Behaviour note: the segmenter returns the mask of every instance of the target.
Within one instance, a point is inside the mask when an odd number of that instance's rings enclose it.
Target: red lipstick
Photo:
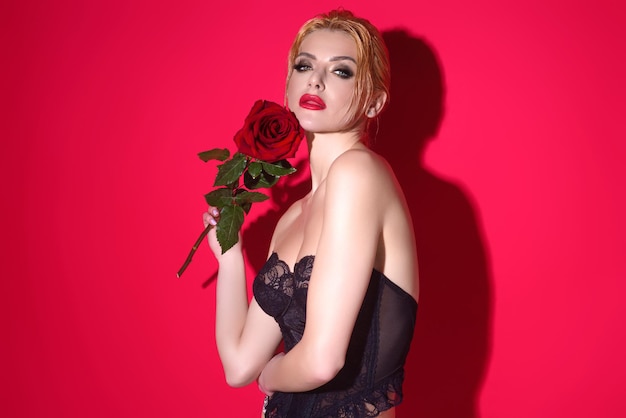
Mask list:
[[[299,104],[301,108],[312,110],[322,110],[326,108],[326,106],[323,100],[317,96],[309,94],[304,94],[300,99]]]

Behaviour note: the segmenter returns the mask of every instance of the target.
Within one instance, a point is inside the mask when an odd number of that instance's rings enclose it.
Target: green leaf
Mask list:
[[[199,158],[205,162],[212,160],[217,160],[224,161],[230,157],[230,153],[228,149],[222,149],[216,148],[210,150],[198,153]]]
[[[279,179],[279,177],[272,176],[263,171],[257,178],[253,178],[247,171],[244,175],[244,183],[247,188],[252,190],[262,188],[268,188],[276,184]]]
[[[213,191],[205,195],[205,200],[209,205],[217,207],[221,209],[225,206],[233,204],[233,199],[232,190],[228,188],[220,188]]]
[[[258,177],[261,174],[263,167],[261,163],[255,161],[250,164],[248,168],[248,173],[254,178]]]
[[[272,163],[262,162],[263,170],[267,173],[273,176],[281,177],[282,176],[292,174],[297,170],[286,160],[282,160]]]
[[[236,153],[231,159],[222,164],[218,168],[218,173],[214,182],[214,186],[223,186],[228,185],[237,181],[245,169],[247,162],[247,158],[244,154]]]
[[[244,210],[245,214],[248,214],[250,211],[252,204],[253,203],[245,203],[241,205],[242,209]]]
[[[222,250],[222,255],[239,241],[239,232],[244,220],[244,209],[238,206],[226,206],[220,210],[220,218],[217,225],[216,234],[217,238]]]
[[[234,197],[236,204],[241,205],[245,204],[250,203],[262,202],[270,198],[268,196],[259,192],[251,192],[243,190]]]

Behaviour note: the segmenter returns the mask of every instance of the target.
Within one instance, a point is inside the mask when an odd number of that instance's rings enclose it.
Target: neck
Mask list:
[[[307,135],[307,141],[309,149],[309,160],[311,173],[312,189],[313,193],[326,177],[331,166],[335,159],[345,152],[351,149],[365,149],[366,147],[361,141],[361,134],[358,132],[353,132],[331,133],[316,133]]]

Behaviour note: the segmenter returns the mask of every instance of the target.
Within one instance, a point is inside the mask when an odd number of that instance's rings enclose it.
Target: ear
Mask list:
[[[387,100],[387,94],[384,92],[380,92],[376,97],[367,109],[366,116],[370,118],[374,118],[379,114]]]

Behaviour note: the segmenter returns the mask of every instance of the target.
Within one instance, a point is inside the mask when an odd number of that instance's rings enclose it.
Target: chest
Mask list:
[[[307,255],[315,255],[318,244],[321,236],[324,218],[324,190],[320,188],[315,193],[299,202],[298,207],[290,215],[287,221],[276,235],[274,249],[291,267],[298,260]]]

